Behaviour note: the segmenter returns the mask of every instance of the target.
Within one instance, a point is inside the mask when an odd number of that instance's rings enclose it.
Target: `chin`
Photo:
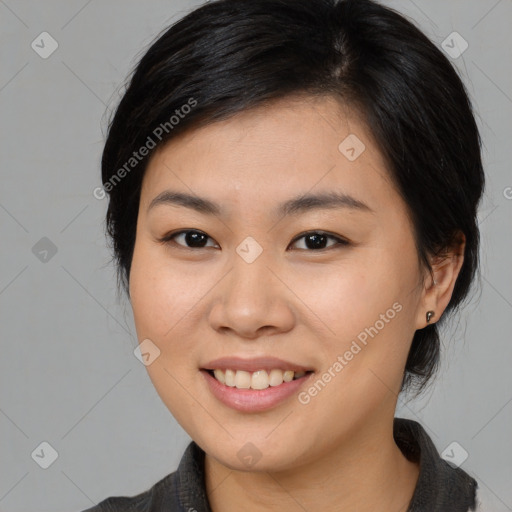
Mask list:
[[[207,454],[229,469],[237,471],[250,472],[273,472],[286,470],[296,466],[297,459],[301,455],[295,450],[299,443],[286,436],[276,437],[272,442],[261,434],[255,435],[235,435],[226,442],[221,442],[216,438],[198,438],[194,440]],[[284,443],[287,438],[289,446]]]

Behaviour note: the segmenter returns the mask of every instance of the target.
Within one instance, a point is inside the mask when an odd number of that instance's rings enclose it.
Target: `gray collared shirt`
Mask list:
[[[397,444],[406,457],[412,461],[419,461],[420,469],[418,481],[407,512],[463,512],[475,510],[477,482],[459,467],[453,466],[441,458],[434,444],[422,426],[416,421],[400,418],[394,418],[394,437]],[[82,512],[211,512],[205,488],[204,465],[205,453],[193,440],[185,450],[177,470],[157,482],[154,486],[142,493],[132,497],[113,496]]]

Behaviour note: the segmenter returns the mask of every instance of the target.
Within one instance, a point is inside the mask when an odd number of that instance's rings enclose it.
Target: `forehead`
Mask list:
[[[148,164],[144,179],[141,200],[147,208],[156,195],[169,188],[216,199],[228,213],[230,209],[258,202],[269,210],[293,196],[310,192],[336,191],[375,204],[386,194],[393,194],[393,186],[382,156],[365,124],[355,111],[329,97],[298,97],[275,101],[267,105],[239,113],[228,119],[187,131],[157,150]]]

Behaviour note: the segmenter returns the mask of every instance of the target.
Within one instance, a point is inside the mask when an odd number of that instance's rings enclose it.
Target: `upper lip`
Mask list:
[[[302,371],[313,371],[313,369],[305,366],[273,357],[261,357],[249,359],[234,356],[221,358],[210,361],[203,366],[202,369],[211,370],[219,369],[224,370],[230,369],[233,370],[241,370],[249,372],[254,372],[260,370],[265,370],[268,372],[273,369],[292,370],[297,372]]]

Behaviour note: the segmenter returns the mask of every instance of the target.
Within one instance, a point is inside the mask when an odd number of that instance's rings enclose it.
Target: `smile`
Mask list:
[[[214,398],[229,408],[246,413],[256,413],[266,411],[278,406],[297,394],[315,372],[312,371],[295,371],[289,370],[285,371],[277,369],[268,371],[260,370],[253,372],[229,370],[211,370],[203,369],[199,372],[204,376],[208,389]],[[253,378],[256,388],[252,388]],[[237,382],[239,386],[247,387],[237,387]]]
[[[259,370],[254,372],[250,372],[242,370],[236,370],[228,369],[226,370],[218,369],[208,371],[217,381],[229,387],[235,387],[238,389],[244,389],[263,390],[269,387],[274,387],[282,385],[283,383],[302,378],[309,372],[288,370],[284,371],[280,369],[273,369],[268,372],[265,370]]]

